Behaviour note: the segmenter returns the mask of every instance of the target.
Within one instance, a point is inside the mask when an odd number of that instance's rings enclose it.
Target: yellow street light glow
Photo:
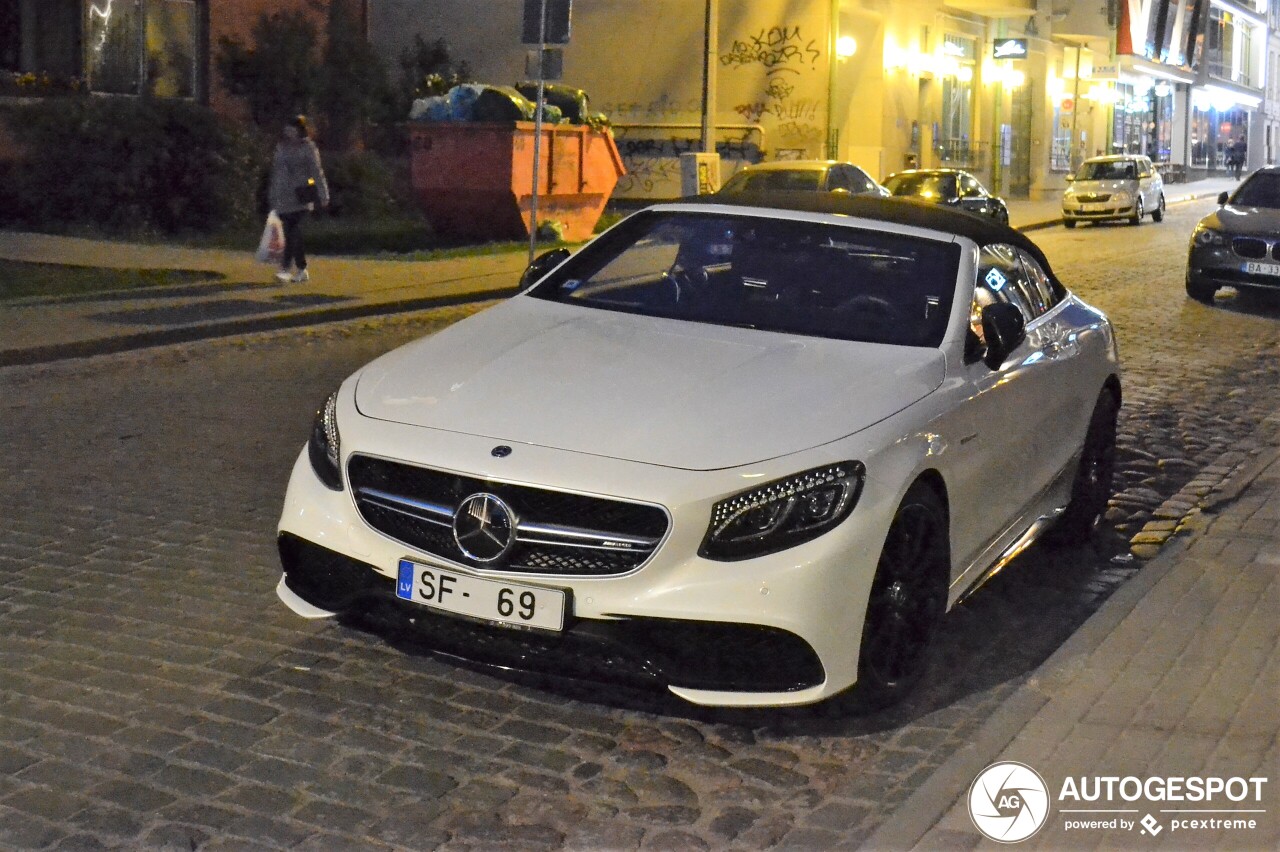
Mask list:
[[[836,53],[839,58],[846,59],[851,57],[857,52],[857,43],[855,38],[851,36],[840,36],[836,42]]]
[[[959,67],[956,73],[957,79],[965,83],[972,81],[974,74],[973,67],[966,65]]]

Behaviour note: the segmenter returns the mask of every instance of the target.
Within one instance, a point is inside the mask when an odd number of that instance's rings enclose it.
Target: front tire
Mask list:
[[[1063,222],[1064,226],[1069,229],[1073,229],[1077,226],[1077,221],[1073,219],[1064,219]]]
[[[1052,531],[1052,540],[1061,544],[1077,544],[1091,539],[1101,527],[1111,494],[1115,464],[1118,406],[1112,391],[1104,389],[1097,400],[1086,434],[1069,504]]]
[[[928,650],[946,608],[949,571],[949,539],[947,510],[933,488],[917,481],[906,493],[891,522],[877,567],[868,602],[859,657],[858,680],[852,694],[861,708],[878,709],[899,702],[923,675]]]
[[[1166,200],[1164,194],[1161,193],[1158,200],[1157,209],[1153,211],[1151,215],[1153,222],[1159,223],[1163,221],[1166,208]]]
[[[1137,226],[1142,224],[1142,220],[1145,214],[1144,205],[1140,194],[1135,201],[1134,215],[1129,220],[1131,225]]]

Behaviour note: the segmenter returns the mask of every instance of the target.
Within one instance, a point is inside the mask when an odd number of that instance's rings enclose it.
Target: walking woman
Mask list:
[[[301,114],[285,123],[280,141],[275,149],[269,191],[269,203],[282,220],[285,244],[280,270],[275,277],[280,282],[301,282],[309,280],[302,227],[302,221],[307,212],[329,205],[329,194],[317,147],[311,139],[307,119]]]

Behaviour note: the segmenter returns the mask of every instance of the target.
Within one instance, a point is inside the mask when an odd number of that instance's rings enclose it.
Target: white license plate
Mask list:
[[[1254,262],[1250,261],[1243,264],[1243,271],[1250,274],[1276,276],[1280,276],[1280,265]]]
[[[446,612],[502,623],[558,631],[563,630],[566,605],[566,592],[560,590],[481,578],[401,559],[399,563],[396,590],[397,597]]]
[[[1081,210],[1088,212],[1097,212],[1105,210],[1109,205],[1105,202],[1089,202],[1081,204]]]

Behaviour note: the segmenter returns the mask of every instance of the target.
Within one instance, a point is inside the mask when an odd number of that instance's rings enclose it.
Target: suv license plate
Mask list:
[[[480,578],[403,559],[399,561],[396,589],[397,597],[441,611],[507,624],[557,631],[563,630],[567,594],[561,590]]]
[[[1276,264],[1252,262],[1245,262],[1243,271],[1249,274],[1276,276],[1280,276],[1280,265]]]

